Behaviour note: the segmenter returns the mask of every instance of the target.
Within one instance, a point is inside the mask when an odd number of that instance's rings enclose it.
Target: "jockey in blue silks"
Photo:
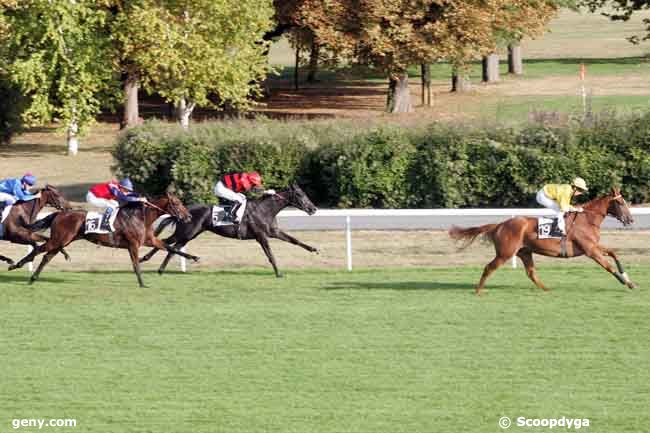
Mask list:
[[[30,192],[30,188],[36,184],[36,177],[30,173],[26,173],[22,178],[11,178],[0,180],[0,208],[13,204],[19,200],[33,200],[36,196]]]

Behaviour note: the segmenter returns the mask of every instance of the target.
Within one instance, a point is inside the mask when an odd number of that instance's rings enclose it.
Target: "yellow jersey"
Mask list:
[[[571,200],[573,196],[573,189],[571,185],[567,184],[548,184],[543,187],[544,193],[551,199],[555,201],[559,204],[561,210],[565,212],[569,211],[571,207]]]

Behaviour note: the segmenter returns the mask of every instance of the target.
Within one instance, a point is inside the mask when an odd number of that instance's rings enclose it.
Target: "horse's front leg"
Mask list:
[[[630,279],[614,250],[598,245],[602,253],[610,257],[614,260],[617,267],[618,271],[621,275],[625,281],[626,285],[631,288],[635,288],[637,286]]]
[[[316,248],[306,244],[301,241],[278,228],[276,228],[270,231],[270,237],[279,239],[284,241],[301,247],[309,252],[313,252],[319,254],[319,250]]]
[[[603,253],[598,245],[595,245],[592,249],[586,251],[586,255],[591,258],[595,261],[602,267],[616,277],[618,281],[622,284],[626,285],[630,288],[634,288],[636,286],[629,279],[625,277],[612,266],[603,255]]]
[[[272,266],[274,270],[276,277],[279,278],[284,277],[279,271],[277,267],[275,259],[266,236],[261,234],[256,237],[256,239],[261,246],[264,252]]]
[[[132,263],[133,269],[136,274],[137,279],[140,287],[142,288],[146,287],[143,282],[140,267],[138,255],[138,249],[139,249],[137,244],[129,244],[128,249]]]

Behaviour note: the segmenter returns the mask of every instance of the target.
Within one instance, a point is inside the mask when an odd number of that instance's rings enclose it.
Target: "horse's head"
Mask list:
[[[179,219],[183,222],[187,223],[191,221],[191,214],[178,197],[172,193],[167,192],[165,196],[167,204],[163,206],[164,211],[168,213],[173,217]]]
[[[313,215],[318,209],[311,201],[298,184],[294,182],[289,187],[285,196],[289,202],[289,204],[305,212],[309,215]]]
[[[65,210],[70,208],[66,200],[61,192],[51,185],[47,184],[40,192],[41,196],[45,200],[45,204],[53,207],[59,210]]]
[[[613,188],[609,194],[610,200],[607,210],[607,214],[613,216],[621,222],[626,226],[631,224],[635,221],[632,216],[628,205],[626,201],[623,197],[621,193],[619,188]]]

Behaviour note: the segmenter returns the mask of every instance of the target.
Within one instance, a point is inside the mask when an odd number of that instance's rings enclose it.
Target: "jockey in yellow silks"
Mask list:
[[[547,184],[537,192],[536,199],[539,204],[556,212],[558,220],[558,229],[564,234],[566,234],[566,230],[564,214],[571,211],[576,212],[581,212],[584,210],[580,207],[574,207],[571,203],[573,198],[583,194],[588,191],[586,183],[584,179],[580,177],[576,177],[571,184]]]

